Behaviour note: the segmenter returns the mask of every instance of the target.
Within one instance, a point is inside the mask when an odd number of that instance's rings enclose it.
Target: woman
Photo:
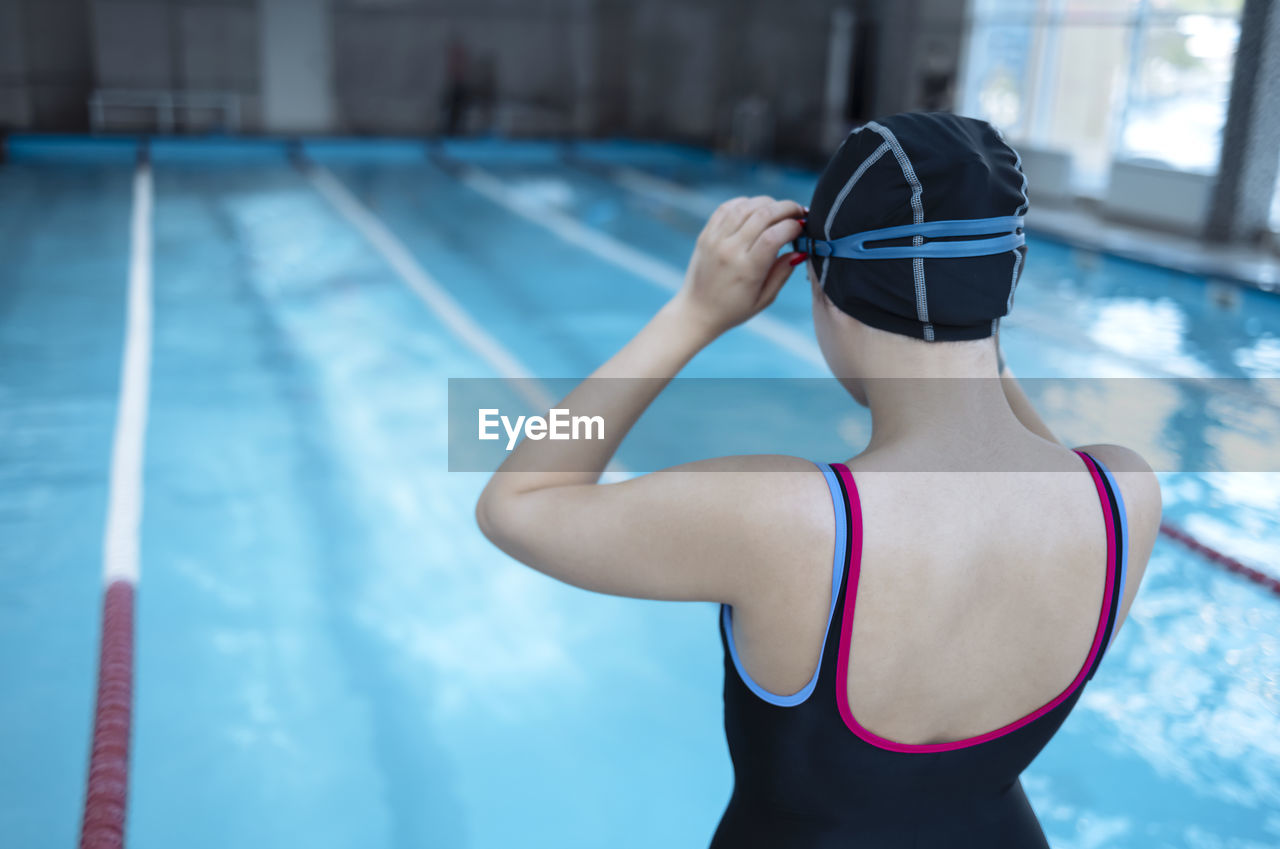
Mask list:
[[[989,124],[946,114],[905,114],[870,123],[848,137],[819,180],[810,211],[791,201],[737,198],[718,208],[699,237],[682,290],[593,377],[646,377],[654,380],[588,380],[558,406],[605,416],[605,440],[522,443],[489,483],[476,509],[482,531],[511,556],[558,579],[593,591],[644,598],[719,601],[725,660],[725,722],[737,780],[713,847],[1047,847],[1018,777],[1061,725],[1126,617],[1157,534],[1161,496],[1153,473],[1136,453],[1110,444],[1068,450],[1045,427],[1000,359],[995,332],[1011,304],[1025,253],[1020,225],[1027,203],[1019,157]],[[715,337],[766,308],[807,251],[816,337],[833,374],[873,416],[867,449],[845,462],[821,466],[791,456],[743,456],[707,460],[605,486],[596,483],[620,440],[671,377]],[[777,255],[793,239],[801,249]]]

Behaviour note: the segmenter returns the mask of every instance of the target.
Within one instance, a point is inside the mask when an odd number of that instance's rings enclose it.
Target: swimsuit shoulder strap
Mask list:
[[[1081,451],[1076,451],[1088,468],[1095,482],[1104,516],[1107,535],[1107,578],[1106,591],[1108,598],[1104,600],[1106,627],[1104,639],[1089,671],[1088,678],[1092,678],[1114,636],[1121,602],[1124,596],[1127,568],[1128,537],[1127,518],[1122,496],[1113,476],[1103,463],[1093,456]]]
[[[833,690],[844,684],[844,676],[840,664],[842,642],[845,638],[844,623],[848,618],[847,607],[853,605],[861,562],[862,540],[862,516],[859,492],[850,470],[843,463],[833,463],[823,467],[832,496],[837,528],[836,550],[834,555],[831,616],[824,644],[822,667],[819,671],[820,678],[826,682],[825,686]]]
[[[831,594],[825,635],[817,666],[811,678],[801,690],[791,694],[779,694],[769,691],[752,679],[742,663],[738,653],[733,631],[733,611],[730,605],[720,604],[720,629],[723,646],[739,677],[749,690],[762,700],[778,707],[795,707],[807,701],[819,684],[829,664],[834,651],[830,644],[832,640],[832,624],[843,589],[849,556],[849,507],[840,477],[832,465],[816,464],[822,472],[832,497],[835,528],[835,536],[831,583]]]

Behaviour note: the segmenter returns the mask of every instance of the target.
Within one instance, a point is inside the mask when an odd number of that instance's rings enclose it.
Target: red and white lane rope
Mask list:
[[[1192,551],[1196,552],[1211,562],[1245,578],[1280,596],[1280,580],[1246,564],[1200,541],[1186,531],[1164,521],[1160,526],[1161,533]]]
[[[119,849],[124,846],[133,685],[134,599],[139,576],[139,534],[143,502],[143,464],[148,406],[152,337],[152,177],[149,164],[140,161],[134,179],[126,326],[119,401],[114,435],[107,516],[103,552],[104,596],[97,689],[91,752],[80,844],[83,849]]]

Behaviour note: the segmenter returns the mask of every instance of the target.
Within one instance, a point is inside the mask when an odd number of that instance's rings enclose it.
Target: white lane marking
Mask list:
[[[529,370],[493,336],[481,327],[433,276],[429,274],[404,245],[377,216],[372,213],[324,166],[310,166],[306,172],[312,184],[356,230],[360,232],[410,288],[460,340],[491,367],[499,376],[514,381],[516,390],[535,407],[548,408],[553,400]]]
[[[109,584],[122,579],[136,585],[140,575],[139,540],[143,501],[143,466],[148,411],[152,340],[152,228],[153,182],[149,165],[140,162],[134,175],[130,257],[126,313],[125,341],[122,361],[120,390],[113,443],[107,514],[103,548],[104,582]]]
[[[611,168],[609,172],[614,182],[636,194],[649,197],[665,205],[685,211],[699,218],[708,218],[720,204],[706,195],[665,179],[659,178],[629,166]]]
[[[502,377],[510,381],[518,393],[537,410],[549,410],[555,400],[533,373],[495,338],[481,327],[471,316],[423,266],[379,218],[367,209],[327,168],[311,164],[305,172],[313,185],[335,208],[375,249],[419,298],[460,340]],[[611,462],[601,477],[602,482],[613,482],[633,476],[616,460]]]
[[[586,226],[570,216],[524,198],[513,192],[494,176],[474,166],[465,166],[461,169],[459,179],[479,194],[521,216],[549,230],[565,241],[591,253],[667,291],[677,292],[683,283],[683,271],[633,247],[603,232]],[[808,336],[769,316],[758,315],[743,326],[803,360],[826,369],[825,361],[816,345]]]

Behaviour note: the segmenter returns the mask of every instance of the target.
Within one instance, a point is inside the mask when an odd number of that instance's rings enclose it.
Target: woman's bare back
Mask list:
[[[1057,445],[1032,445],[1018,461],[1033,472],[895,471],[895,457],[875,456],[850,460],[861,503],[862,535],[856,594],[845,601],[856,606],[847,653],[849,708],[862,726],[881,737],[904,744],[943,742],[973,737],[999,728],[1044,706],[1070,685],[1086,661],[1098,627],[1107,575],[1107,530],[1098,491],[1084,460]],[[821,546],[798,540],[795,561],[778,569],[779,586],[758,604],[739,604],[734,611],[734,633],[743,666],[760,687],[786,695],[802,688],[816,669],[831,604],[834,520],[828,520]],[[1122,622],[1138,586],[1152,540],[1132,540],[1136,552],[1119,613]],[[831,514],[832,506],[820,473],[813,471],[811,508]],[[1123,448],[1094,446],[1104,463],[1124,465]],[[1147,494],[1134,491],[1130,500],[1143,501]]]

